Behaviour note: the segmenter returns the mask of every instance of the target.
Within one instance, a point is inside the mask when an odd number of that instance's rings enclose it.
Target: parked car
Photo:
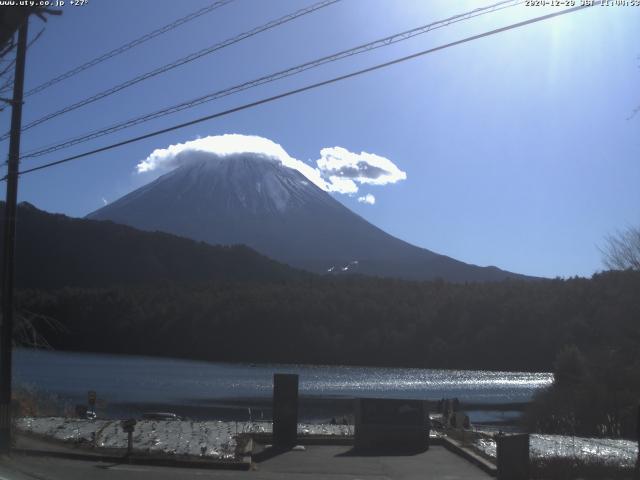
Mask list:
[[[142,414],[142,419],[147,420],[182,420],[184,418],[174,413],[168,412],[146,412]]]

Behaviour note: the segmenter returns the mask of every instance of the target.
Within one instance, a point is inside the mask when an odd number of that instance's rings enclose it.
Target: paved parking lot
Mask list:
[[[255,457],[256,462],[251,471],[241,471],[177,468],[72,460],[48,457],[28,457],[15,455],[0,462],[0,480],[84,480],[88,478],[99,480],[145,479],[227,479],[268,480],[283,479],[380,480],[384,479],[405,480],[419,479],[448,480],[476,480],[492,478],[479,468],[440,446],[433,446],[428,451],[414,455],[380,456],[360,456],[352,454],[350,446],[307,446],[304,451],[291,451],[280,453],[266,451]]]

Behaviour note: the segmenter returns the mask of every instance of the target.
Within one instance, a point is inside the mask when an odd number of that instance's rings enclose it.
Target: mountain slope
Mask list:
[[[59,288],[67,286],[97,287],[119,284],[157,283],[162,282],[192,283],[216,280],[244,281],[283,280],[307,277],[306,273],[298,271],[269,259],[244,246],[217,247],[164,233],[143,232],[129,227],[112,223],[70,218],[66,216],[44,212],[27,203],[20,203],[17,214],[16,283],[19,288]],[[0,214],[4,214],[4,202],[0,202]]]
[[[477,267],[412,245],[388,234],[354,213],[305,178],[302,174],[275,161],[239,155],[233,158],[200,159],[186,163],[152,182],[89,215],[89,219],[108,220],[146,230],[163,231],[213,244],[245,244],[270,257],[294,266],[317,272],[346,269],[360,273],[424,280],[438,278],[454,281],[491,281],[520,276],[494,267]]]

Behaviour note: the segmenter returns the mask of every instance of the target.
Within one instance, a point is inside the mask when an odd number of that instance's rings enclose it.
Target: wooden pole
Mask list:
[[[2,323],[0,327],[0,453],[9,453],[11,446],[11,407],[12,385],[12,349],[14,318],[14,271],[17,198],[22,108],[28,25],[28,15],[18,31],[18,41],[16,55],[9,152],[8,158],[6,200],[3,222],[4,226],[4,236],[2,274]]]

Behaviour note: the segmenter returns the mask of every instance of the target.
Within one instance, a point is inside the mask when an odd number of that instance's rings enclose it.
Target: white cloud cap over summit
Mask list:
[[[226,134],[217,136],[210,136],[154,150],[146,159],[138,163],[136,167],[139,174],[156,170],[172,169],[192,160],[202,157],[201,153],[206,153],[208,158],[219,159],[234,157],[240,154],[251,156],[264,161],[279,161],[283,166],[297,170],[309,180],[324,191],[353,195],[359,191],[358,184],[384,185],[406,179],[406,173],[400,170],[390,159],[365,152],[358,154],[341,147],[323,148],[320,153],[321,158],[316,161],[317,168],[292,157],[278,144],[264,137],[235,134]],[[369,193],[361,200],[369,204],[375,204],[375,197]]]
[[[170,146],[164,149],[156,149],[144,160],[137,164],[138,174],[159,169],[169,169],[177,167],[195,157],[197,153],[210,153],[212,158],[223,158],[244,154],[254,156],[263,160],[279,161],[282,165],[297,170],[319,187],[326,190],[325,183],[318,170],[300,161],[289,156],[285,150],[278,144],[268,139],[257,136],[249,136],[237,134],[227,134],[216,136],[210,136]]]

